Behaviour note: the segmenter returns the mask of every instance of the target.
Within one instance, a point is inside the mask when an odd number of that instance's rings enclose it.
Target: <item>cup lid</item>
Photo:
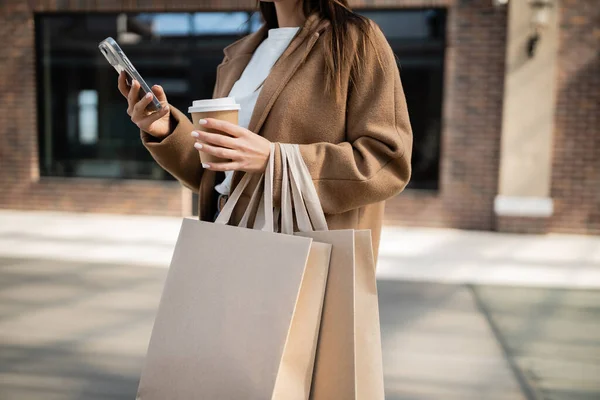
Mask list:
[[[240,105],[236,103],[235,98],[231,97],[222,98],[201,100],[194,100],[192,104],[188,109],[188,113],[199,112],[225,111],[234,110],[240,110]]]

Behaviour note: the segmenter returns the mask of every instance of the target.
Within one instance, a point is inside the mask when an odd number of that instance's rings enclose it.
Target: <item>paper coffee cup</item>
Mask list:
[[[226,121],[238,125],[238,114],[241,106],[237,103],[233,97],[224,98],[201,100],[193,101],[192,106],[188,107],[188,112],[191,114],[194,127],[195,130],[205,131],[220,134],[224,132],[207,129],[202,125],[199,124],[199,120],[206,118],[212,118]],[[201,163],[212,163],[225,162],[230,160],[222,159],[206,153],[201,150],[199,150]]]

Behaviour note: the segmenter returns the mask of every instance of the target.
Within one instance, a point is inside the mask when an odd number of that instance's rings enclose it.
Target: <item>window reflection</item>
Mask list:
[[[177,36],[188,35],[192,33],[192,19],[190,14],[177,14],[174,13],[170,14],[159,14],[148,17],[151,24],[152,33],[163,36]]]
[[[98,92],[95,90],[84,90],[79,93],[78,99],[79,117],[79,140],[81,144],[88,145],[96,144],[98,140]]]
[[[250,18],[250,14],[243,12],[233,12],[229,13],[221,12],[217,12],[213,13],[196,13],[193,18],[194,24],[194,33],[198,35],[231,34],[235,34],[248,31],[248,22]]]
[[[245,12],[200,12],[196,13],[149,13],[139,14],[132,17],[133,22],[129,24],[143,23],[148,25],[153,35],[158,36],[174,36],[207,35],[236,34],[248,32],[248,24],[251,17],[249,13]],[[260,27],[260,18],[257,14],[258,20]],[[252,21],[257,21],[255,17]]]

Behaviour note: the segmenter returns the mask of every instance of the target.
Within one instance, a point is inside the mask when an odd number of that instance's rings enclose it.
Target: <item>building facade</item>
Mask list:
[[[600,234],[600,11],[596,0],[554,0],[540,17],[526,0],[468,0],[351,0],[353,8],[376,21],[382,28],[398,57],[415,136],[414,179],[407,191],[387,203],[386,220],[387,224],[520,232],[558,232]],[[139,134],[125,113],[125,102],[116,89],[116,74],[97,50],[97,43],[107,36],[115,36],[145,79],[164,86],[171,103],[183,109],[194,99],[209,97],[224,46],[257,28],[260,22],[253,14],[255,0],[185,1],[149,0],[113,1],[5,0],[0,5],[0,105],[0,208],[165,215],[193,214],[193,195],[165,173],[151,160],[139,142]]]

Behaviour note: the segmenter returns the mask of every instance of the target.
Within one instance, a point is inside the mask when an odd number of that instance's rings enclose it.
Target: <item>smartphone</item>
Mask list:
[[[146,83],[117,43],[113,38],[109,37],[99,43],[98,47],[107,60],[115,69],[118,73],[125,72],[128,86],[132,85],[133,80],[137,80],[140,84],[139,99],[141,100],[147,93],[151,92],[151,90],[147,83]],[[150,112],[159,111],[162,107],[159,101],[154,96],[151,103],[145,109]]]

